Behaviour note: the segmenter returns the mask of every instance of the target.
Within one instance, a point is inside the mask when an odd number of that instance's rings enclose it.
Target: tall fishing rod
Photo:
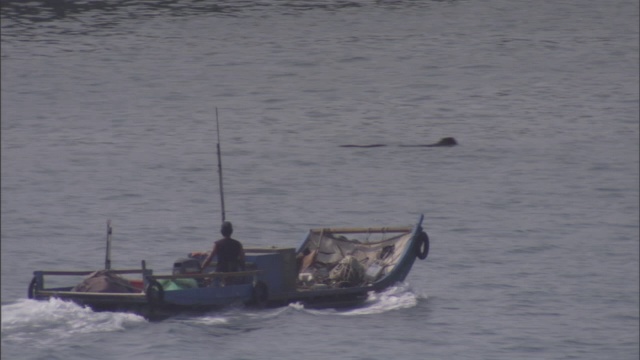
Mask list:
[[[222,222],[226,221],[225,220],[225,208],[224,201],[223,184],[222,167],[221,162],[220,139],[220,135],[218,115],[218,109],[216,106],[215,111],[216,116],[217,136],[217,155],[218,163],[219,185],[219,189],[221,202],[221,206]]]

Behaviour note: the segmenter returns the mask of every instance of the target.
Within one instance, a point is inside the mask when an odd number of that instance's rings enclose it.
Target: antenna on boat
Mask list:
[[[218,115],[218,109],[216,106],[215,111],[216,116],[217,136],[217,154],[218,164],[219,184],[219,188],[221,203],[221,208],[222,222],[226,221],[225,220],[225,210],[223,190],[223,184],[222,167],[221,162],[220,139],[220,135]]]
[[[111,266],[111,238],[112,234],[111,219],[107,220],[107,237],[106,242],[107,240],[106,249],[105,264],[105,268],[106,270],[110,270]]]

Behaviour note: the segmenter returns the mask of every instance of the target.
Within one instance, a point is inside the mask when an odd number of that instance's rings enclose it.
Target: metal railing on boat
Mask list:
[[[34,274],[38,273],[44,275],[74,275],[79,276],[92,274],[98,270],[78,271],[61,271],[55,270],[57,271],[35,271]],[[110,273],[115,274],[130,274],[143,273],[147,270],[143,269],[126,269],[122,270],[109,270]]]
[[[262,270],[254,270],[250,271],[228,272],[215,272],[203,274],[186,274],[164,275],[148,275],[147,277],[151,279],[158,280],[163,279],[163,280],[167,279],[171,280],[176,279],[181,279],[190,278],[194,279],[209,278],[229,278],[234,277],[255,276],[262,272]]]
[[[153,275],[152,270],[144,268],[140,269],[107,270],[112,274],[142,274],[143,288],[140,288],[140,293],[107,293],[85,292],[71,291],[69,287],[44,289],[44,278],[46,275],[65,276],[84,276],[92,274],[97,270],[66,271],[60,270],[56,270],[34,271],[34,278],[29,290],[31,299],[36,295],[39,297],[59,297],[63,298],[68,297],[81,298],[85,297],[120,298],[134,299],[146,296],[143,289],[150,283],[159,280],[198,279],[226,279],[251,276],[255,279],[263,270],[255,270],[235,272],[215,272],[200,274],[195,273],[187,274]]]
[[[379,227],[367,228],[363,227],[341,228],[315,228],[310,230],[311,232],[316,233],[335,233],[339,234],[356,233],[400,233],[411,232],[413,228],[410,226],[405,226],[401,227]]]

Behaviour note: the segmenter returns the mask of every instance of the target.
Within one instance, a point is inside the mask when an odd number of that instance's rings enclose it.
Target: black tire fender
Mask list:
[[[416,255],[419,259],[423,260],[427,258],[429,251],[429,244],[430,246],[429,238],[426,232],[422,231],[417,235],[416,250]]]
[[[35,297],[35,292],[37,284],[37,280],[36,276],[34,276],[31,281],[28,288],[28,298],[30,299],[34,299]]]
[[[263,281],[258,281],[254,284],[253,288],[251,304],[256,306],[262,308],[266,307],[269,297],[269,293],[267,285]]]
[[[150,279],[146,288],[145,289],[145,294],[148,302],[151,307],[154,307],[158,305],[163,303],[164,299],[164,290],[161,284],[155,280]]]

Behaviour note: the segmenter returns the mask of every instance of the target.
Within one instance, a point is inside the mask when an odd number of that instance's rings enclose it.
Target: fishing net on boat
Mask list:
[[[343,283],[343,285],[354,286],[360,284],[364,278],[365,270],[358,260],[354,257],[349,255],[340,260],[336,266],[330,271],[329,278],[337,283]]]

